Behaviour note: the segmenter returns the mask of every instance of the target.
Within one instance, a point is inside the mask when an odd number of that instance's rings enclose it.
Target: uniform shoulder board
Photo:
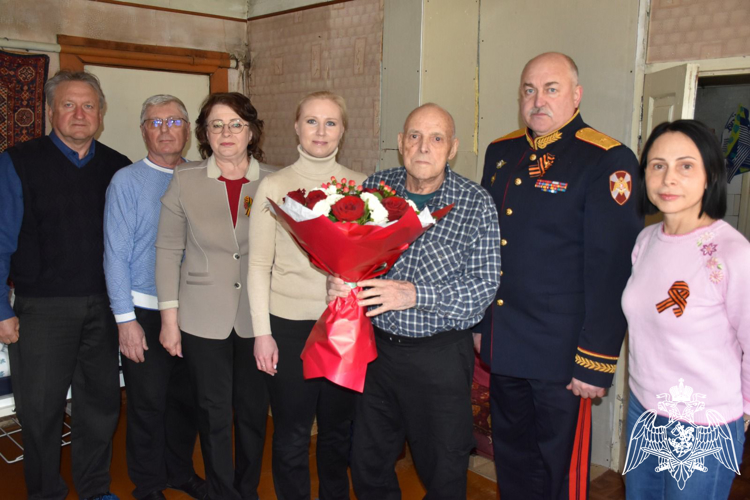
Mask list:
[[[492,141],[493,144],[499,142],[511,139],[515,139],[521,137],[522,137],[526,134],[526,130],[525,128],[521,128],[504,136]]]
[[[583,141],[599,147],[606,151],[622,144],[614,139],[590,127],[586,127],[577,131],[575,135],[579,139]]]

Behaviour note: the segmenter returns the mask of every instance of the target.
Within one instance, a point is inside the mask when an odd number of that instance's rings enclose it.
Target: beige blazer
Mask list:
[[[213,155],[206,160],[177,165],[167,190],[161,200],[162,206],[156,243],[156,281],[159,309],[178,308],[178,320],[181,330],[196,336],[212,339],[226,339],[234,328],[238,335],[245,338],[253,337],[248,301],[247,275],[248,271],[248,242],[249,220],[244,207],[244,197],[254,198],[258,184],[265,175],[277,170],[252,158],[245,178],[251,181],[243,185],[239,202],[237,225],[233,227],[225,184],[219,180],[221,173]],[[258,200],[253,200],[252,210],[263,206]]]

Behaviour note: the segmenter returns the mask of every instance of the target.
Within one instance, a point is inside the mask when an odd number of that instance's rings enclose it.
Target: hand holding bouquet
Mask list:
[[[363,390],[367,364],[377,358],[372,325],[363,308],[357,305],[356,295],[360,290],[354,283],[387,273],[400,255],[425,231],[453,207],[448,206],[432,215],[427,209],[418,213],[414,203],[396,195],[395,191],[382,182],[376,189],[363,188],[354,182],[332,178],[331,182],[310,191],[298,190],[289,192],[281,206],[269,200],[280,222],[307,253],[315,266],[330,274],[337,274],[352,286],[349,296],[332,301],[311,332],[301,356],[305,378],[324,377],[339,385],[361,392]]]

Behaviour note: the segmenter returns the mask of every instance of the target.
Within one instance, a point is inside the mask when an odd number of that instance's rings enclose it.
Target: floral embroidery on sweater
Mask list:
[[[717,244],[711,242],[715,236],[713,232],[707,231],[700,235],[696,243],[702,254],[709,257],[706,262],[706,268],[710,270],[709,275],[709,279],[712,283],[717,284],[721,282],[724,277],[723,266],[722,261],[712,255],[717,252],[718,248]]]
[[[713,283],[717,284],[721,282],[724,276],[723,271],[719,270],[715,270],[711,272],[709,276],[709,280]]]
[[[709,244],[704,244],[701,248],[701,252],[705,255],[711,256],[715,253],[717,249],[717,245],[713,243],[707,243]]]
[[[700,247],[708,243],[713,240],[714,236],[715,236],[713,232],[709,231],[706,231],[700,235],[698,240],[697,241],[697,246]]]

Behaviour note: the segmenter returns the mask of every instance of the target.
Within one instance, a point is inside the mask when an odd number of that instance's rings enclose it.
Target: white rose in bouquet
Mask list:
[[[360,196],[365,203],[370,212],[370,217],[375,224],[383,224],[388,222],[388,213],[381,203],[377,196],[371,193],[362,193]]]

